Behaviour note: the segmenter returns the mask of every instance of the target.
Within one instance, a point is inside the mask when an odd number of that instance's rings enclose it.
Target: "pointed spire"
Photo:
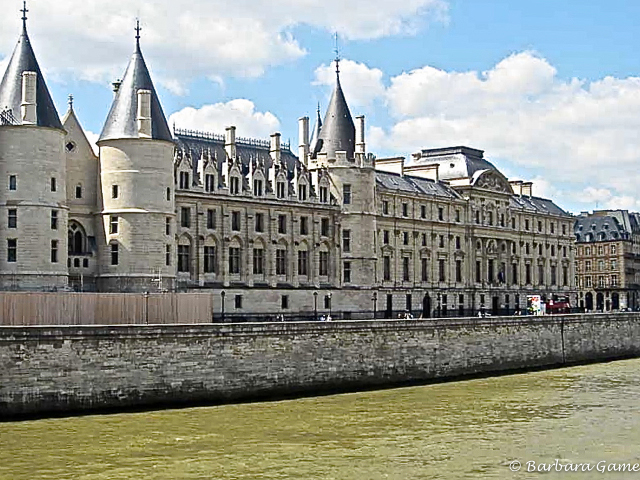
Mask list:
[[[68,98],[68,102],[69,110],[73,110],[73,102],[74,98],[72,94],[69,94]]]
[[[26,1],[24,1],[22,12],[23,29],[0,84],[0,111],[11,110],[14,118],[21,118],[22,90],[22,78],[24,72],[33,72],[37,73],[36,86],[36,113],[38,126],[63,129],[63,127],[32,48],[26,29],[27,9]]]
[[[139,91],[146,90],[151,92],[150,106],[151,110],[151,139],[173,141],[172,135],[157,95],[148,69],[140,48],[140,34],[141,28],[137,20],[136,25],[136,47],[114,99],[112,106],[102,131],[99,141],[128,138],[140,138],[137,122]]]
[[[314,158],[320,149],[320,145],[318,141],[322,127],[322,121],[320,113],[320,102],[318,102],[316,119],[311,135],[310,145],[310,149],[311,157]]]

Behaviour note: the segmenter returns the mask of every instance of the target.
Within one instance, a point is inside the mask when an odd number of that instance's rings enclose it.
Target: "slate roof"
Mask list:
[[[631,213],[625,210],[616,210],[614,211],[606,211],[596,212],[590,215],[582,215],[577,218],[574,225],[574,232],[577,243],[589,243],[631,239],[632,233],[640,234],[640,214],[636,213]]]
[[[179,155],[186,156],[190,155],[195,169],[204,152],[213,158],[217,158],[219,168],[226,156],[224,136],[185,130],[176,130],[175,136],[176,146]],[[236,138],[236,153],[242,163],[244,173],[248,172],[249,161],[263,161],[266,168],[270,168],[273,163],[270,154],[270,145],[268,140],[259,140]],[[292,177],[294,166],[299,163],[297,156],[292,153],[286,144],[281,147],[281,158],[286,165],[290,177]]]
[[[523,195],[522,196],[514,195],[510,199],[510,204],[511,208],[518,208],[533,211],[540,213],[563,216],[570,216],[570,214],[558,206],[551,200],[538,197],[530,197]]]
[[[25,20],[21,34],[0,84],[0,111],[11,110],[17,124],[21,124],[22,82],[22,74],[26,71],[32,71],[37,73],[36,97],[37,126],[48,127],[64,130],[56,109],[34,53],[27,33]]]
[[[484,151],[462,146],[455,147],[421,150],[419,158],[413,158],[407,162],[407,166],[427,164],[439,164],[439,177],[445,180],[450,179],[471,178],[477,171],[490,169],[497,170],[495,166],[483,157]]]
[[[446,184],[423,178],[411,176],[401,176],[398,174],[390,172],[376,171],[376,183],[377,187],[386,190],[395,191],[399,193],[415,194],[448,198],[461,198],[458,194]]]
[[[139,40],[137,40],[135,49],[114,100],[101,134],[99,141],[128,138],[139,138],[137,124],[138,90],[143,89],[151,91],[152,138],[158,140],[174,141],[173,139],[147,67],[140,48]]]
[[[328,106],[318,141],[319,145],[319,153],[326,153],[329,158],[334,158],[337,151],[347,151],[347,158],[354,158],[355,148],[355,126],[340,84],[339,73],[337,73],[336,80],[336,86]]]

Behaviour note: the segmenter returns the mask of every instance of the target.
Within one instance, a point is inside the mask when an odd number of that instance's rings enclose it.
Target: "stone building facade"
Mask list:
[[[576,241],[576,283],[579,293],[579,306],[589,311],[603,311],[631,309],[635,310],[640,307],[640,214],[622,210],[601,210],[590,213],[583,212],[575,221],[574,230]]]
[[[115,97],[98,143],[99,155],[94,153],[71,104],[61,123],[55,111],[30,45],[25,26],[0,88],[0,175],[8,185],[0,190],[0,245],[0,287],[7,289],[71,289],[130,292],[199,289],[209,292],[227,314],[309,312],[355,317],[364,311],[392,317],[405,310],[421,316],[513,311],[525,306],[527,294],[576,297],[574,278],[573,218],[550,200],[533,196],[531,183],[507,180],[481,151],[465,147],[423,150],[409,157],[378,159],[366,150],[364,116],[353,119],[336,73],[336,86],[323,120],[319,111],[312,131],[308,117],[300,118],[297,156],[276,132],[267,141],[237,137],[235,127],[229,126],[224,135],[175,129],[170,130],[141,51],[139,37],[123,80],[115,84]],[[29,96],[29,84],[35,77],[37,94]]]

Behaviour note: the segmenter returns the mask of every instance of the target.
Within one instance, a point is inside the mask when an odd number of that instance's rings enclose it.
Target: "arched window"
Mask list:
[[[72,221],[69,226],[68,233],[68,251],[69,255],[81,255],[85,254],[87,250],[86,245],[86,236],[85,232],[83,228],[78,222]]]

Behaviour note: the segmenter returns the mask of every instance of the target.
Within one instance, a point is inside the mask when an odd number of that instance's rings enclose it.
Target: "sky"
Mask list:
[[[111,83],[122,76],[134,48],[136,18],[141,19],[141,45],[170,125],[223,134],[225,126],[236,125],[238,136],[266,138],[277,130],[297,148],[298,117],[309,116],[313,121],[318,102],[323,113],[335,83],[334,50],[337,31],[341,62],[341,82],[353,115],[365,114],[367,125],[367,150],[379,157],[410,156],[421,149],[463,145],[479,149],[509,178],[534,181],[534,195],[550,198],[570,212],[607,208],[640,209],[640,45],[636,24],[640,16],[640,3],[629,0],[520,0],[272,0],[192,0],[186,3],[175,0],[28,0],[28,28],[31,41],[61,117],[66,111],[68,94],[74,95],[74,108],[90,139],[98,138],[113,98]],[[0,75],[4,70],[20,33],[22,0],[0,0]]]

